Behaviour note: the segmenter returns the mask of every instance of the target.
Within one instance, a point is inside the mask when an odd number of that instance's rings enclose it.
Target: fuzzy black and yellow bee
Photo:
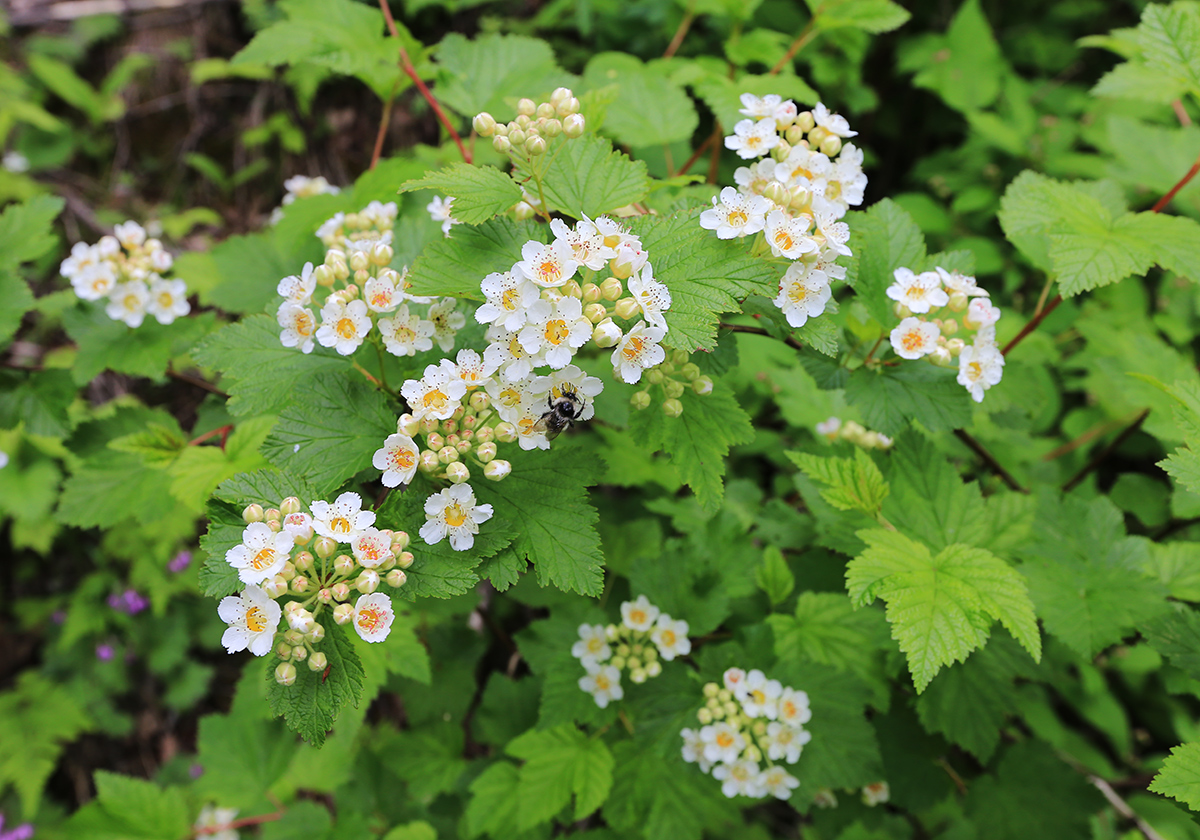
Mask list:
[[[573,421],[579,418],[585,407],[586,403],[575,387],[569,384],[563,384],[557,389],[560,395],[556,399],[551,392],[547,400],[549,408],[534,425],[533,430],[537,432],[545,432],[547,440],[552,440],[572,425]]]

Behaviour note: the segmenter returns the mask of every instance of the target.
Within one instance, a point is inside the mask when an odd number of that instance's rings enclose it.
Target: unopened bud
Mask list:
[[[527,138],[526,132],[520,128],[515,128],[510,131],[507,139],[513,147],[523,146]]]
[[[370,569],[365,569],[358,577],[355,582],[355,587],[361,594],[369,594],[377,590],[380,582],[380,577],[378,573]]]
[[[298,662],[303,661],[308,657],[308,652],[306,647],[302,645],[293,646],[292,656],[293,660]]]
[[[404,585],[407,579],[406,573],[399,569],[393,569],[387,573],[385,580],[387,585],[394,588],[398,588]]]
[[[896,317],[903,319],[911,316],[912,313],[907,306],[899,302],[893,303],[893,312]]]
[[[333,272],[329,266],[323,264],[316,267],[313,273],[313,276],[317,284],[323,287],[329,287],[333,285],[336,279]]]
[[[319,536],[314,540],[313,547],[313,551],[317,557],[324,559],[332,556],[337,549],[338,544],[336,540],[325,536]]]
[[[506,422],[501,422],[494,427],[495,439],[501,442],[510,443],[518,439],[519,434],[516,428],[513,424]]]
[[[279,510],[282,514],[287,515],[302,512],[302,504],[297,497],[291,496],[281,501]]]
[[[282,522],[278,519],[268,519],[265,523],[273,533],[282,531]]]
[[[647,663],[645,670],[648,677],[653,678],[659,676],[662,672],[662,665],[660,661],[656,660]]]
[[[681,397],[687,387],[684,383],[674,379],[666,379],[663,384],[665,394],[669,398],[675,399]]]
[[[264,521],[264,511],[261,505],[255,503],[247,506],[243,512],[243,519],[247,524]]]
[[[828,130],[821,126],[816,126],[809,130],[807,139],[811,147],[815,148],[819,148],[826,138],[830,136]]]
[[[295,683],[297,676],[297,672],[295,666],[289,662],[279,663],[275,670],[275,678],[277,683],[284,686],[290,686]]]
[[[707,395],[711,393],[713,389],[713,382],[710,377],[703,375],[698,377],[693,381],[692,386],[693,390],[699,395]]]
[[[353,556],[345,554],[337,555],[334,564],[334,569],[336,574],[342,576],[348,575],[355,569],[356,562]]]
[[[469,402],[470,408],[478,412],[486,410],[490,405],[490,398],[488,394],[481,390],[477,390],[470,395]]]
[[[508,137],[497,133],[492,139],[492,144],[495,151],[502,154],[506,154],[512,150],[512,143]]]
[[[956,312],[960,312],[967,308],[969,304],[969,298],[965,293],[958,291],[954,291],[949,297],[948,305],[951,310]]]
[[[286,593],[288,587],[288,583],[282,576],[277,574],[262,585],[264,592],[271,598],[277,598]]]
[[[778,205],[786,207],[790,201],[790,195],[787,189],[782,183],[772,180],[763,191],[763,196]]]
[[[770,156],[778,162],[782,162],[786,160],[791,150],[790,144],[785,140],[781,139],[770,151]]]
[[[678,418],[683,412],[683,407],[681,402],[677,399],[668,399],[663,404],[663,410],[665,415],[670,418]]]
[[[476,450],[476,457],[482,462],[486,464],[495,458],[497,453],[497,445],[493,442],[488,442],[479,445]]]
[[[323,672],[328,666],[327,655],[322,652],[314,652],[308,660],[308,666],[311,671],[316,672]]]
[[[563,133],[563,124],[558,118],[552,118],[546,120],[541,130],[543,135],[548,138],[552,139]]]
[[[815,118],[811,111],[798,112],[793,125],[799,126],[806,132],[811,131],[815,125]]]
[[[575,113],[570,113],[562,119],[564,137],[573,139],[582,136],[585,130],[585,119],[581,114]]]
[[[445,438],[440,433],[432,433],[427,436],[426,444],[430,450],[438,450],[444,447],[446,444]]]
[[[524,145],[526,152],[532,156],[537,157],[545,154],[548,148],[546,140],[539,136],[535,135],[527,138]]]
[[[461,484],[469,480],[470,476],[470,471],[466,464],[458,461],[447,464],[446,472],[447,479],[454,484]]]
[[[610,301],[614,301],[620,298],[624,292],[624,288],[620,280],[614,277],[608,277],[601,284],[601,294],[604,299]]]
[[[413,553],[406,551],[401,551],[396,557],[396,564],[399,569],[407,569],[411,567],[415,559]]]
[[[496,126],[496,120],[487,112],[481,112],[474,117],[472,124],[474,129],[477,134],[483,137],[490,137],[494,133]]]
[[[285,561],[278,574],[286,581],[290,581],[297,576],[297,571],[295,565],[290,561]]]
[[[794,122],[787,129],[785,133],[785,139],[790,145],[795,146],[801,142],[804,138],[805,129]]]
[[[953,356],[957,357],[965,347],[965,340],[958,338],[954,338],[947,341],[945,347]]]
[[[311,643],[318,643],[325,638],[325,627],[319,623],[315,623],[311,631],[307,635],[307,640]]]
[[[621,671],[625,667],[626,661],[625,657],[619,654],[610,658],[609,664]]]
[[[631,399],[631,405],[634,409],[641,410],[649,407],[651,399],[650,395],[648,391],[639,391],[634,393]]]
[[[397,431],[409,437],[414,437],[420,431],[420,423],[411,414],[405,413],[399,417],[397,425]]]
[[[285,642],[282,642],[273,649],[278,658],[285,660],[290,660],[293,647]]]
[[[641,311],[640,306],[635,298],[627,297],[617,301],[615,309],[617,316],[625,320],[631,319]]]
[[[645,377],[648,383],[653,384],[661,384],[664,380],[664,376],[663,372],[658,366],[647,371],[646,372]]]
[[[518,114],[530,117],[534,116],[537,110],[537,104],[531,98],[522,98],[518,100],[517,110]]]
[[[942,320],[940,325],[941,333],[946,336],[952,336],[958,331],[959,325],[956,320],[947,318],[947,319]]]
[[[438,458],[437,453],[431,450],[424,450],[420,455],[418,468],[423,472],[430,473],[439,469],[440,465]]]
[[[291,629],[302,636],[310,632],[315,622],[313,614],[306,609],[300,609],[291,613],[287,618],[288,623]],[[301,639],[298,637],[288,639],[293,644],[298,644]]]
[[[356,272],[361,271],[366,271],[370,266],[370,259],[367,253],[363,251],[356,251],[351,254],[348,262],[351,269]]]
[[[604,304],[598,303],[588,303],[583,310],[583,314],[591,323],[596,324],[608,318],[608,314],[607,309]]]
[[[584,303],[594,303],[600,300],[602,296],[601,290],[599,286],[593,283],[587,283],[582,286],[581,290]]]
[[[558,87],[551,94],[549,102],[556,106],[562,102],[569,99],[574,95],[571,89],[564,87]]]
[[[458,451],[453,446],[444,446],[438,451],[437,455],[439,463],[444,465],[458,461],[459,457]]]
[[[617,344],[623,336],[622,330],[610,318],[606,318],[598,323],[593,332],[592,339],[598,347],[603,348],[611,347]]]
[[[512,211],[515,218],[519,221],[527,220],[536,215],[536,210],[532,205],[525,201],[521,201],[513,206]]]
[[[633,669],[632,665],[629,675],[631,682],[638,684],[644,683],[647,678],[647,671],[640,666]]]
[[[491,427],[484,427],[477,430],[475,434],[475,439],[477,443],[487,443],[492,441],[495,437],[494,429]]]
[[[343,625],[350,621],[353,615],[353,608],[350,604],[342,603],[333,609],[333,617],[336,624]]]
[[[694,363],[689,362],[683,365],[680,370],[681,375],[689,382],[694,381],[701,375],[700,367]]]
[[[535,116],[542,120],[546,120],[555,116],[555,109],[554,104],[547,102],[543,102],[538,105],[535,112]]]
[[[936,347],[926,358],[929,362],[939,367],[947,367],[953,364],[953,356],[950,350],[945,346]]]
[[[842,142],[840,137],[836,135],[830,134],[821,141],[819,147],[820,151],[828,157],[832,158],[838,154],[842,147]]]
[[[307,592],[310,587],[310,582],[308,578],[304,576],[298,576],[290,582],[292,590],[301,594]]]
[[[496,459],[488,462],[484,468],[484,474],[487,479],[494,481],[500,481],[511,473],[511,463],[505,460]]]
[[[408,533],[404,531],[396,531],[392,534],[391,541],[391,550],[394,552],[402,551],[407,548],[410,543],[410,538]]]

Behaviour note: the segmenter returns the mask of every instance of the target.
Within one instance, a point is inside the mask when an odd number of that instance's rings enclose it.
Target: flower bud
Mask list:
[[[701,708],[697,714],[698,721],[703,725],[708,725],[712,723],[714,719],[712,711],[706,708]]]
[[[492,137],[492,144],[495,151],[502,154],[507,154],[512,148],[512,143],[507,136],[498,133]]]
[[[510,144],[514,147],[524,146],[527,136],[526,132],[520,128],[516,128],[511,130],[507,139]]]
[[[548,148],[546,140],[539,136],[534,135],[527,138],[524,145],[526,152],[532,156],[537,157],[545,154]]]
[[[314,540],[313,547],[313,551],[317,557],[324,559],[332,556],[337,549],[338,543],[330,537],[320,536]]]
[[[752,744],[747,746],[744,752],[744,757],[751,761],[756,762],[762,760],[762,754],[758,747]]]
[[[804,138],[805,129],[794,122],[787,129],[785,133],[785,140],[793,147],[800,143]]]
[[[645,669],[647,676],[651,678],[656,677],[662,673],[662,665],[660,661],[656,660],[647,663]]]
[[[782,162],[787,159],[789,152],[790,154],[791,147],[786,140],[781,139],[776,146],[771,149],[770,156],[778,162]]]
[[[494,427],[495,439],[501,442],[510,443],[516,441],[519,435],[517,429],[513,424],[506,422],[501,422]]]
[[[670,418],[678,418],[683,412],[683,407],[681,402],[677,399],[668,399],[663,404],[663,410],[666,416]]]
[[[800,127],[806,132],[811,131],[815,125],[815,118],[811,111],[798,112],[793,124]]]
[[[436,452],[429,450],[425,450],[420,455],[418,468],[423,472],[428,473],[436,471],[440,466]]]
[[[290,496],[281,501],[279,508],[280,513],[284,515],[289,515],[294,513],[298,513],[302,511],[302,505],[298,497]]]
[[[710,682],[705,684],[702,690],[703,696],[707,698],[715,698],[721,687],[716,682]]]
[[[442,448],[446,445],[445,438],[440,433],[432,433],[427,436],[426,444],[430,450],[438,450]]]
[[[639,684],[644,683],[647,678],[647,671],[640,667],[633,668],[632,665],[629,676],[632,683]]]
[[[338,583],[331,587],[331,591],[335,600],[339,602],[343,602],[349,597],[350,589],[349,584],[344,581]]]
[[[683,383],[673,379],[666,379],[663,384],[665,394],[668,398],[675,399],[681,397],[686,387]]]
[[[534,115],[540,120],[546,120],[555,116],[555,105],[550,102],[545,102],[538,104]]]
[[[304,634],[310,632],[315,622],[313,614],[306,609],[300,609],[292,612],[287,618],[288,623],[292,630],[300,634],[300,637],[293,637],[288,639],[291,644],[298,644]]]
[[[365,569],[358,577],[355,582],[355,587],[361,594],[369,594],[377,590],[380,582],[380,577],[378,573],[370,569]]]
[[[324,639],[326,632],[324,626],[319,623],[315,623],[311,631],[307,635],[307,640],[311,643],[318,643]]]
[[[645,376],[646,381],[650,384],[661,384],[664,380],[664,374],[660,367],[656,367],[646,371]]]
[[[454,484],[461,484],[469,480],[470,476],[470,471],[466,464],[458,461],[447,464],[446,471],[447,479]]]
[[[614,301],[621,297],[624,292],[624,288],[620,280],[614,277],[608,277],[601,284],[601,294],[604,299],[610,301]]]
[[[713,382],[710,377],[703,375],[696,378],[692,384],[693,390],[700,395],[707,395],[711,393],[713,389]]]
[[[295,666],[289,662],[279,663],[275,670],[275,678],[277,683],[284,686],[290,686],[295,683],[297,676],[297,672]]]
[[[689,382],[695,381],[701,374],[699,366],[694,363],[688,362],[683,365],[680,370],[681,375]]]
[[[278,519],[269,519],[265,522],[271,531],[277,533],[282,531],[282,522]]]
[[[293,646],[292,657],[295,662],[304,661],[308,656],[308,651],[306,647],[302,645]]]
[[[490,398],[488,394],[480,389],[470,394],[469,403],[470,408],[477,412],[482,412],[490,407]]]
[[[536,216],[536,210],[532,205],[525,201],[521,201],[514,205],[512,209],[514,217],[519,221],[527,220]]]
[[[809,130],[807,139],[810,147],[819,149],[821,145],[830,134],[827,129],[821,126],[816,126]]]
[[[479,460],[485,464],[491,461],[496,457],[497,451],[497,445],[493,442],[487,442],[478,446],[476,450],[476,455]]]
[[[778,205],[783,206],[787,206],[790,201],[790,194],[788,190],[782,183],[772,180],[763,191],[763,196]]]
[[[494,136],[507,136],[510,130],[510,125],[506,123],[497,123],[493,130]]]
[[[393,569],[387,573],[385,581],[389,587],[398,588],[404,585],[407,579],[405,572],[399,569]]]
[[[469,438],[464,438],[457,443],[454,447],[460,455],[468,454],[473,448],[474,445]]]
[[[956,291],[949,295],[948,307],[955,312],[960,312],[967,308],[969,303],[969,298],[964,292]]]
[[[958,331],[959,325],[956,320],[947,318],[947,319],[942,320],[940,325],[941,333],[945,336],[952,336]]]
[[[413,553],[406,551],[401,551],[396,557],[396,564],[399,569],[407,569],[411,567],[415,559]]]
[[[392,534],[391,543],[391,550],[394,552],[402,551],[407,548],[410,543],[410,537],[408,533],[404,531],[397,531]]]
[[[727,717],[738,717],[740,710],[738,703],[731,701],[724,703],[723,709]]]
[[[518,114],[531,117],[536,113],[537,105],[531,98],[522,98],[518,100],[517,109]]]
[[[316,672],[323,672],[328,665],[327,656],[322,652],[314,652],[308,660],[308,666],[311,671]]]
[[[340,576],[346,576],[353,572],[356,566],[356,562],[353,556],[345,554],[341,554],[335,559],[334,568],[336,574]]]
[[[348,262],[351,269],[356,272],[367,270],[370,266],[370,260],[368,254],[363,251],[356,251],[351,254]]]
[[[264,592],[272,599],[277,598],[286,593],[288,586],[288,582],[282,576],[277,574],[262,585]]]
[[[294,592],[301,594],[307,592],[310,587],[310,582],[308,578],[304,576],[298,576],[291,581],[291,587]]]
[[[944,346],[939,346],[925,358],[932,364],[939,367],[950,367],[953,363],[953,356],[950,350]]]
[[[244,521],[248,524],[263,521],[264,517],[264,511],[261,505],[255,503],[247,506],[244,510],[242,516]]]
[[[583,316],[595,325],[609,317],[606,307],[600,303],[589,303],[583,308]]]
[[[830,134],[821,141],[819,146],[819,150],[828,157],[832,158],[838,154],[842,147],[842,142],[840,137],[836,135]]]
[[[572,97],[573,93],[571,89],[564,87],[557,87],[552,93],[549,101],[552,105],[556,106]]]
[[[420,431],[420,423],[411,414],[405,413],[400,416],[397,423],[397,432],[413,438]]]
[[[640,305],[633,297],[626,297],[617,301],[615,309],[616,315],[622,319],[629,320],[638,315],[641,311]]]
[[[286,616],[298,610],[303,609],[303,605],[299,602],[294,601],[290,601],[283,605],[283,615]]]
[[[557,137],[563,133],[563,124],[558,118],[551,118],[546,120],[541,130],[542,134],[546,137],[552,139]]]
[[[496,120],[487,112],[481,112],[474,117],[472,124],[474,129],[477,134],[483,137],[489,137],[494,133],[496,126]]]
[[[440,464],[449,464],[459,460],[459,453],[453,446],[444,446],[437,453],[438,460]]]
[[[585,130],[585,119],[581,114],[575,113],[569,113],[562,119],[563,133],[565,137],[573,139],[582,136]]]
[[[912,313],[907,306],[899,302],[893,303],[893,313],[899,318],[903,319],[911,316]]]
[[[497,459],[488,462],[484,468],[484,474],[487,479],[494,481],[500,481],[511,473],[511,465],[509,461]]]
[[[289,660],[291,657],[293,647],[285,642],[282,642],[273,649],[278,658],[285,660]]]
[[[631,407],[638,410],[641,410],[649,407],[651,400],[650,395],[648,391],[642,390],[634,393],[631,399]]]
[[[610,659],[609,664],[619,670],[624,669],[626,662],[625,657],[621,655],[615,655]]]
[[[487,443],[492,441],[495,437],[494,429],[491,427],[484,427],[479,429],[475,434],[475,439],[477,443]]]
[[[331,287],[334,283],[336,279],[333,272],[329,266],[323,264],[316,267],[313,273],[313,276],[317,284],[323,287]]]
[[[966,346],[964,340],[959,338],[954,338],[947,341],[945,347],[953,356],[957,357]]]
[[[332,614],[336,624],[343,625],[351,620],[353,613],[353,608],[350,604],[342,603],[333,609]]]

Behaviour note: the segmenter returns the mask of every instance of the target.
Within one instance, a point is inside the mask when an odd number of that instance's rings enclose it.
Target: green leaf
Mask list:
[[[488,273],[509,271],[521,258],[521,248],[529,240],[544,241],[545,229],[529,221],[517,222],[505,217],[500,217],[472,227],[454,229],[451,237],[436,240],[429,244],[412,266],[408,279],[412,284],[411,293],[415,295],[438,295],[482,301],[481,282]]]
[[[894,283],[894,270],[899,267],[915,268],[925,260],[926,250],[923,234],[909,213],[890,199],[882,199],[866,211],[855,211],[848,214],[847,221],[854,232],[854,249],[856,256],[848,268],[847,282],[856,288],[857,297],[880,324],[889,324],[895,321],[891,302],[886,295],[886,289]]]
[[[1161,72],[1200,97],[1200,9],[1194,3],[1177,3],[1168,4],[1149,4],[1144,8],[1141,21],[1135,32],[1147,66]]]
[[[101,305],[82,303],[63,312],[63,326],[78,348],[73,374],[76,383],[83,385],[105,370],[163,381],[169,362],[174,358],[184,354],[200,339],[213,331],[216,321],[214,313],[209,312],[178,320],[168,325],[161,324],[149,317],[135,330],[121,322],[110,319]]]
[[[1041,657],[1041,642],[1033,607],[1022,575],[986,550],[957,544],[946,547],[934,558],[927,547],[893,531],[863,530],[857,534],[869,547],[846,567],[847,588],[853,602],[860,607],[881,597],[887,604],[887,617],[892,626],[892,635],[906,656],[919,694],[943,666],[963,661],[971,651],[985,644],[993,620],[999,620],[1037,661]]]
[[[768,546],[764,549],[762,562],[755,570],[755,581],[759,588],[766,594],[773,607],[785,601],[795,588],[795,579],[779,548],[772,546]]]
[[[999,95],[1003,79],[1009,71],[978,0],[968,0],[959,7],[944,37],[930,36],[911,43],[901,56],[900,66],[902,70],[918,71],[913,79],[913,85],[935,91],[950,106],[961,112],[970,112],[990,105]]]
[[[74,814],[64,827],[69,837],[86,837],[92,840],[162,840],[187,836],[192,830],[188,806],[182,790],[178,788],[163,789],[153,782],[99,770],[94,775],[98,799]]]
[[[858,448],[853,458],[824,457],[795,451],[785,453],[798,468],[811,478],[829,486],[821,492],[822,498],[839,510],[858,510],[873,516],[879,512],[889,491],[889,487],[878,467],[862,448]]]
[[[254,315],[222,328],[197,345],[192,356],[202,365],[220,370],[225,374],[221,384],[230,395],[226,407],[236,416],[274,414],[293,404],[301,382],[320,374],[338,372],[345,376],[350,375],[348,360],[320,347],[309,356],[281,345],[276,320],[269,315]]]
[[[478,166],[457,162],[417,179],[405,181],[398,190],[403,193],[421,189],[432,189],[454,198],[453,215],[456,220],[469,225],[476,225],[504,212],[522,199],[521,188],[506,174],[491,166]]]
[[[120,117],[124,110],[123,100],[115,96],[104,96],[85,81],[66,63],[45,54],[32,53],[26,59],[30,72],[57,96],[86,115],[93,123],[97,124]]]
[[[914,434],[907,434],[899,439],[891,451],[889,477],[891,493],[883,503],[883,516],[905,535],[923,542],[933,550],[939,551],[951,544],[988,545],[991,537],[990,518],[977,482],[963,482],[958,472],[929,440]]]
[[[137,432],[112,440],[108,446],[116,451],[139,455],[147,466],[164,467],[171,463],[187,445],[187,441],[179,431],[162,424],[150,424],[144,431]]]
[[[885,367],[875,371],[862,367],[851,372],[845,383],[846,402],[862,411],[864,425],[883,434],[894,436],[906,429],[910,421],[917,421],[930,432],[948,431],[970,425],[972,403],[966,390],[956,382],[955,371],[923,364]]]
[[[76,397],[76,387],[69,372],[64,370],[46,370],[23,376],[15,372],[0,371],[0,428],[12,429],[23,423],[25,433],[60,438],[66,436],[72,427],[67,410]]]
[[[349,374],[330,372],[311,378],[304,401],[284,409],[274,430],[262,446],[263,454],[280,469],[300,473],[321,493],[330,493],[355,474],[370,467],[373,454],[383,445],[384,439],[395,432],[396,414],[387,397],[365,382],[349,378]]]
[[[472,795],[465,812],[465,821],[469,838],[474,838],[486,833],[496,838],[512,836],[518,832],[518,813],[522,799],[518,797],[519,771],[514,764],[501,760],[492,764],[471,783],[470,790]]]
[[[1193,742],[1172,748],[1169,756],[1164,760],[1162,768],[1152,781],[1149,790],[1172,798],[1184,803],[1193,811],[1200,810],[1200,743]]]
[[[616,764],[613,787],[603,811],[604,821],[627,837],[666,838],[673,840],[701,840],[706,829],[716,832],[731,832],[740,821],[740,815],[734,804],[722,796],[714,796],[714,782],[692,766],[683,763],[676,749],[666,758],[646,743],[628,740],[617,743],[613,751]]]
[[[327,633],[319,649],[326,654],[328,662],[327,672],[313,672],[302,662],[297,669],[297,679],[292,686],[283,686],[276,682],[274,674],[276,663],[269,660],[265,671],[268,701],[274,715],[283,717],[289,728],[315,747],[321,747],[343,708],[348,704],[357,707],[362,693],[365,674],[361,663],[343,629],[334,624],[331,611],[326,610],[317,617]]]
[[[563,212],[578,220],[585,215],[592,218],[645,199],[651,185],[645,162],[632,160],[622,152],[614,151],[611,142],[595,134],[586,134],[578,138],[566,141],[560,150],[553,152],[552,161],[544,176],[543,190],[550,209]],[[518,158],[516,165],[518,173],[529,173],[524,160]],[[457,217],[457,202],[454,211]]]
[[[1164,656],[1168,657],[1172,665],[1187,673],[1193,679],[1200,679],[1200,613],[1182,606],[1139,625],[1139,629],[1154,649]]]
[[[520,828],[525,830],[550,820],[570,802],[572,793],[576,795],[575,820],[583,819],[601,806],[607,797],[613,781],[614,759],[603,741],[591,738],[571,725],[563,725],[549,730],[531,730],[513,740],[506,748],[506,753],[525,762],[520,769],[517,791],[520,803],[518,820]]]
[[[630,230],[641,238],[657,280],[668,287],[672,296],[672,307],[664,313],[670,329],[663,342],[665,346],[691,352],[697,349],[711,350],[715,347],[719,313],[740,311],[739,302],[752,293],[774,298],[784,266],[768,260],[749,256],[743,243],[732,240],[720,240],[699,226],[699,215],[703,207],[666,217],[643,216],[630,220]]]
[[[186,446],[166,469],[172,479],[171,490],[175,498],[197,514],[203,513],[206,501],[214,489],[223,481],[238,475],[268,466],[259,450],[274,423],[274,417],[251,418],[238,423],[227,439],[223,448],[215,446]]]
[[[517,98],[525,97],[543,101],[557,86],[572,85],[572,77],[557,67],[552,48],[543,40],[517,35],[488,34],[471,41],[456,33],[450,33],[438,44],[433,54],[438,66],[438,79],[435,91],[439,100],[468,118],[484,111],[491,112],[501,120],[514,111],[513,104]]]
[[[34,297],[26,281],[13,269],[6,267],[0,267],[0,298],[6,302],[5,308],[0,309],[0,347],[5,346],[18,330],[24,317],[34,306]]]
[[[907,22],[911,16],[909,12],[890,0],[835,0],[835,2],[820,2],[814,3],[810,0],[809,5],[813,9],[815,26],[819,29],[831,29],[841,27],[853,27],[875,34],[890,31],[898,28]]]
[[[637,442],[654,451],[661,450],[668,454],[681,479],[691,487],[702,507],[710,511],[717,510],[724,495],[722,479],[726,468],[725,459],[731,446],[748,442],[753,439],[754,431],[749,417],[722,382],[710,394],[702,396],[687,388],[680,398],[684,412],[677,418],[668,418],[658,405],[630,413],[629,427]]]
[[[443,723],[439,726],[428,728],[423,731],[403,731],[386,734],[386,744],[381,745],[381,762],[407,783],[409,795],[419,800],[429,800],[438,795],[453,791],[469,763],[463,758],[463,735],[461,727]]]
[[[611,135],[622,145],[636,147],[657,146],[690,139],[698,125],[698,115],[688,95],[653,63],[648,65],[628,53],[606,52],[592,56],[583,74],[586,85],[593,89],[615,84],[620,88],[616,100],[608,106],[602,130]]]
[[[66,203],[62,198],[51,196],[38,196],[17,204],[10,204],[0,215],[0,266],[11,269],[21,263],[30,261],[42,256],[54,246],[56,237],[51,225]]]

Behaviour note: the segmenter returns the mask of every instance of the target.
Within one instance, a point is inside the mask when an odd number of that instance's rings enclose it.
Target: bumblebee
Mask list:
[[[547,400],[549,408],[534,425],[533,431],[545,433],[548,440],[552,440],[572,425],[573,421],[578,419],[586,405],[584,399],[572,385],[565,383],[558,388],[560,395],[557,399],[550,395]]]

